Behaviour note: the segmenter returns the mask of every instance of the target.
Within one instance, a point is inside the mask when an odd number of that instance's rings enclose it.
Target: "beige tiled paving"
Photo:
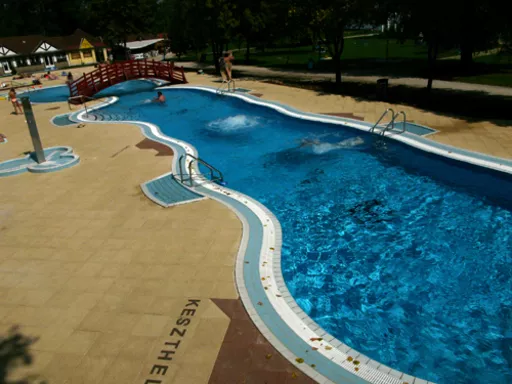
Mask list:
[[[67,112],[67,104],[57,104],[34,106],[44,146],[69,145],[82,157],[80,165],[56,173],[44,174],[26,174],[0,179],[0,331],[4,332],[14,324],[19,324],[23,333],[40,338],[33,346],[34,362],[29,368],[16,370],[16,377],[36,372],[53,384],[96,383],[144,383],[148,380],[160,380],[164,383],[207,383],[229,322],[227,317],[208,298],[237,298],[233,275],[235,258],[241,236],[241,224],[233,212],[211,199],[163,210],[142,195],[138,184],[169,171],[171,158],[167,156],[156,157],[156,151],[135,147],[144,138],[137,127],[126,125],[87,125],[81,129],[76,127],[56,128],[47,121],[52,115]],[[512,130],[487,123],[472,124],[408,108],[407,112],[410,119],[442,130],[433,139],[499,156],[511,156]],[[240,81],[237,85],[262,93],[264,98],[280,101],[310,112],[348,112],[374,122],[387,104],[362,102],[336,95],[318,96],[315,92],[250,81]],[[0,103],[0,130],[10,141],[0,145],[0,161],[15,158],[32,148],[23,116],[12,116],[9,103]],[[191,83],[214,84],[209,77],[190,74]],[[162,352],[173,349],[172,360],[158,359]],[[190,299],[201,299],[198,307],[186,307]],[[184,317],[189,318],[190,324],[181,325]],[[181,337],[173,328],[187,332]]]
[[[3,333],[13,324],[19,324],[24,334],[40,337],[33,346],[34,362],[29,368],[16,370],[16,378],[33,372],[53,383],[144,383],[146,379],[162,378],[164,382],[207,382],[229,320],[208,298],[213,297],[237,298],[237,294],[232,277],[235,257],[241,234],[241,223],[229,209],[211,199],[164,210],[142,196],[139,184],[170,170],[171,157],[157,156],[154,150],[141,150],[134,146],[144,138],[137,127],[123,125],[56,128],[47,123],[50,116],[68,110],[65,104],[34,106],[44,146],[69,145],[82,157],[78,166],[53,174],[26,174],[0,179],[0,326]],[[162,362],[158,357],[183,310],[189,298],[202,300],[165,376],[150,373],[153,366]],[[12,116],[7,103],[0,103],[0,110],[3,120],[0,130],[10,141],[0,147],[0,160],[17,157],[30,148],[30,139],[22,116]],[[201,364],[190,369],[191,356],[202,356]],[[46,110],[59,105],[59,110]]]

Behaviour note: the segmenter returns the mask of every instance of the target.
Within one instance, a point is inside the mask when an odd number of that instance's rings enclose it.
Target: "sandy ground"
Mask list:
[[[40,338],[33,346],[34,362],[29,367],[16,370],[13,378],[35,373],[52,384],[89,383],[143,383],[147,380],[159,380],[163,383],[207,383],[222,345],[230,320],[209,298],[236,299],[238,295],[234,285],[233,270],[241,235],[241,224],[233,212],[211,199],[166,209],[151,203],[140,191],[139,184],[170,170],[171,156],[159,156],[157,151],[136,146],[144,139],[138,128],[128,125],[87,124],[82,129],[75,126],[57,128],[49,123],[51,116],[69,111],[66,103],[36,104],[34,109],[44,146],[70,145],[81,158],[80,165],[59,172],[47,174],[24,174],[0,179],[0,331],[4,333],[13,325],[20,325],[22,333]],[[393,106],[396,110],[405,109],[411,120],[441,130],[432,139],[497,156],[511,157],[512,129],[487,122],[475,124],[402,106]],[[375,121],[388,104],[364,102],[337,95],[319,95],[312,91],[252,81],[240,81],[237,86],[250,89],[265,99],[275,100],[309,112],[326,113],[351,113],[368,121]],[[6,135],[9,141],[0,145],[0,161],[19,157],[32,148],[24,117],[11,114],[12,106],[4,101],[0,106],[0,132]],[[203,75],[188,74],[191,84],[218,85],[215,78]],[[161,360],[162,351],[175,348],[172,360]],[[183,318],[190,319],[183,334],[184,322]]]

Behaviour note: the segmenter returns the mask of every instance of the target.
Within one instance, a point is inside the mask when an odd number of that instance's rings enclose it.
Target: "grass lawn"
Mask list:
[[[453,80],[462,82],[478,84],[492,85],[499,86],[512,87],[512,70],[508,72],[484,74],[480,75],[460,77],[455,77]]]
[[[313,50],[312,45],[292,48],[270,48],[263,52],[252,52],[250,64],[267,67],[299,67],[306,68],[310,58],[315,61],[319,60],[319,54],[317,50]],[[386,60],[386,50],[387,40],[377,36],[371,36],[349,39],[345,40],[345,48],[342,56],[342,60],[364,59]],[[414,41],[409,40],[402,44],[390,38],[388,46],[388,59],[422,59],[426,57],[427,51],[426,46],[414,43]],[[192,53],[181,57],[178,61],[187,61],[196,60],[196,56]],[[455,54],[455,51],[440,52],[440,56],[449,56]],[[370,33],[372,32],[350,31],[349,35],[358,35],[362,33]],[[236,54],[242,61],[245,52],[243,51]],[[322,57],[329,54],[326,52],[320,55]],[[211,52],[207,57],[211,60]],[[235,44],[229,47],[235,49]]]
[[[489,55],[477,57],[474,59],[478,73],[470,74],[467,76],[455,76],[452,80],[470,83],[491,85],[512,87],[512,53],[497,53]]]
[[[427,46],[410,40],[400,43],[393,39],[386,40],[380,36],[371,36],[358,38],[346,39],[344,51],[342,55],[342,71],[351,74],[369,75],[395,77],[426,77],[428,72],[427,63]],[[460,60],[437,60],[437,79],[450,80],[471,83],[504,86],[512,87],[512,54],[497,54],[475,57],[475,67],[468,73],[461,75]],[[333,72],[333,61],[324,58],[329,55],[327,51],[319,52],[310,46],[268,48],[263,52],[252,49],[249,64],[257,66],[288,70],[307,70],[309,61],[313,60],[314,71]],[[454,49],[439,52],[439,59],[458,55],[458,51]],[[236,64],[244,64],[245,51],[235,51]],[[198,59],[195,54],[189,54],[175,61],[194,61]],[[359,35],[362,31],[351,31],[352,35]],[[211,62],[211,52],[206,59],[207,64]],[[230,44],[231,48],[236,49],[236,44]]]
[[[342,61],[361,60],[386,61],[386,46],[388,46],[388,60],[407,59],[426,59],[427,51],[426,45],[416,44],[411,39],[402,44],[394,40],[387,40],[378,36],[372,36],[350,39],[346,39],[344,51],[342,55]],[[307,63],[311,59],[318,63],[319,69],[326,69],[330,65],[324,63],[330,60],[320,60],[325,56],[329,56],[328,52],[320,53],[311,46],[304,46],[302,47],[282,49],[278,48],[252,54],[251,60],[251,64],[265,67],[294,68],[307,68]],[[455,51],[447,51],[439,53],[441,57],[453,55]]]

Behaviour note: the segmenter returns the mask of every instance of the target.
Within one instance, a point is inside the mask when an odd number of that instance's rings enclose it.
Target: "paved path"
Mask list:
[[[283,70],[252,66],[240,65],[236,65],[234,68],[236,72],[246,75],[269,78],[289,78],[305,80],[330,80],[334,81],[336,75],[328,73],[322,73],[306,71]],[[433,88],[442,89],[471,92],[483,92],[491,95],[506,96],[512,96],[512,87],[505,87],[457,82],[450,81],[434,80]],[[427,86],[427,79],[417,78],[389,78],[389,85],[403,85],[411,87],[422,88]],[[381,77],[375,76],[363,76],[343,75],[343,81],[348,82],[359,82],[374,83]],[[184,62],[178,64],[190,69],[213,69],[213,65],[206,65],[194,62]]]

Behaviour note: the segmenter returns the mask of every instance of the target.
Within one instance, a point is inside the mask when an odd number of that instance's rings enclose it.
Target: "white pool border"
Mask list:
[[[353,374],[373,384],[427,384],[427,381],[394,370],[359,353],[328,334],[302,311],[289,292],[282,276],[281,265],[281,256],[282,234],[280,224],[276,217],[264,206],[250,197],[224,187],[205,181],[201,186],[225,195],[246,205],[257,215],[263,228],[263,241],[260,254],[259,271],[267,296],[275,310],[292,330],[307,343],[316,348],[321,355]],[[235,275],[241,298],[252,320],[262,333],[285,357],[299,369],[320,383],[335,383],[305,364],[297,363],[297,355],[288,350],[284,342],[277,336],[272,334],[258,314],[248,293],[243,274],[244,260],[249,235],[247,222],[242,214],[235,208],[221,199],[211,196],[232,208],[243,223],[243,236],[238,254]],[[508,160],[496,158],[472,156],[454,147],[444,146],[440,148],[436,142],[421,142],[409,135],[399,135],[392,132],[386,132],[385,136],[404,143],[424,151],[487,168],[512,174],[512,165],[507,164]],[[255,98],[245,94],[227,93],[226,96],[242,99],[249,103],[268,107],[289,116],[302,119],[346,126],[368,132],[371,126],[354,120],[301,113],[285,106]],[[131,123],[146,127],[161,141],[169,145],[178,145],[188,153],[197,156],[197,151],[192,145],[163,135],[156,125],[140,121],[94,122],[84,118],[85,110],[76,115],[78,120],[88,123]],[[214,88],[195,86],[168,86],[159,89],[192,89],[216,93]],[[91,111],[116,102],[118,98],[114,97],[105,102],[88,109]],[[360,362],[356,373],[353,363],[348,360],[349,356]],[[173,161],[173,172],[176,172],[177,157]],[[311,338],[322,338],[322,342],[311,342]],[[194,178],[201,178],[196,168]]]

